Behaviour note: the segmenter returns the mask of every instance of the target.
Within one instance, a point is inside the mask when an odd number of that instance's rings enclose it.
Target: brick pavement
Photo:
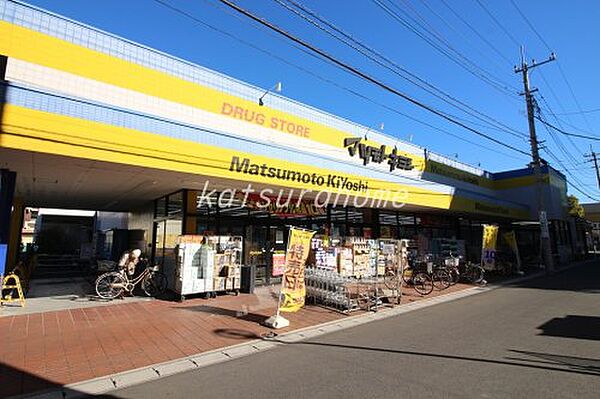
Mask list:
[[[162,301],[138,302],[48,312],[0,318],[0,397],[34,392],[180,358],[240,343],[254,338],[271,330],[259,324],[275,312],[276,302],[266,289],[257,295],[224,295],[212,300],[194,299],[181,303]],[[346,317],[340,313],[316,306],[307,306],[299,312],[285,315],[290,321],[291,325],[287,330],[299,329]],[[403,304],[422,299],[411,289],[406,289]],[[435,291],[429,297],[463,289],[469,286],[459,284],[441,292]]]

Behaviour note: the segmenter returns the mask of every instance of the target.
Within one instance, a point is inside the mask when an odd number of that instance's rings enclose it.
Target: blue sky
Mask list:
[[[538,88],[537,100],[547,121],[569,132],[600,135],[600,112],[578,113],[600,109],[598,64],[600,60],[598,38],[600,34],[600,1],[521,0],[366,0],[342,1],[294,0],[419,78],[513,130],[510,134],[453,107],[365,57],[292,13],[273,0],[236,0],[238,4],[397,89],[443,112],[457,116],[470,126],[507,144],[529,151],[529,143],[518,134],[527,134],[524,99],[516,93],[522,89],[521,76],[514,73],[513,66],[519,62],[519,44],[525,45],[527,59],[544,60],[552,49],[559,60],[531,72],[532,86]],[[162,0],[227,33],[218,32],[164,7],[152,0],[114,0],[92,1],[58,0],[29,0],[30,3],[265,88],[282,81],[284,95],[376,129],[383,123],[386,133],[415,143],[467,163],[493,171],[522,167],[528,162],[528,158],[452,124],[393,95],[297,49],[290,42],[224,7],[216,0]],[[536,130],[546,149],[540,154],[558,169],[566,171],[568,179],[592,197],[600,198],[594,171],[584,156],[596,142],[548,132],[539,121]],[[466,67],[459,65],[383,10],[378,2],[419,30],[424,37]],[[511,1],[526,15],[543,40],[527,25]],[[570,187],[569,191],[586,203],[592,200]],[[359,92],[367,100],[347,91]]]

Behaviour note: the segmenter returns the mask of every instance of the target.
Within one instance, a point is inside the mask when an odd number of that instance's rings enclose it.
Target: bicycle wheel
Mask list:
[[[441,269],[433,270],[432,277],[434,287],[439,290],[443,290],[449,287],[452,283],[452,279],[449,273],[445,270]]]
[[[460,278],[460,274],[458,270],[459,269],[450,269],[449,273],[450,275],[450,281],[451,285],[454,285],[459,282]]]
[[[484,280],[484,276],[485,270],[480,266],[473,266],[471,272],[471,280],[474,284],[478,284],[482,282]]]
[[[410,285],[412,284],[413,277],[414,273],[415,273],[413,269],[407,267],[403,269],[402,274],[402,279],[405,284]]]
[[[433,290],[434,286],[431,277],[427,274],[423,272],[418,272],[420,273],[415,274],[412,280],[413,287],[417,293],[422,295],[426,295],[430,294]]]
[[[391,270],[389,270],[385,272],[384,277],[384,283],[385,287],[391,290],[394,290],[398,288],[398,282],[397,275]]]
[[[126,282],[121,273],[117,272],[111,272],[101,275],[96,281],[95,287],[97,295],[101,298],[106,299],[114,299],[118,297],[123,293]]]
[[[152,272],[145,277],[142,282],[142,288],[146,295],[154,297],[160,295],[166,291],[167,285],[167,278],[163,273],[159,272]]]

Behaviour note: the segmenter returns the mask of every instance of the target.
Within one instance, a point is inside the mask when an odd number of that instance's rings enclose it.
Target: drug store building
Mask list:
[[[145,251],[159,261],[171,261],[178,234],[226,234],[244,237],[244,263],[256,265],[258,282],[271,282],[273,254],[284,249],[288,225],[303,226],[331,236],[418,238],[425,243],[437,238],[465,239],[475,257],[481,238],[481,223],[492,222],[533,231],[522,235],[522,244],[536,247],[535,229],[526,225],[536,218],[532,168],[493,173],[460,162],[274,93],[264,96],[264,106],[257,103],[264,89],[18,1],[0,0],[0,78],[2,82],[0,146],[3,220],[12,220],[0,238],[9,245],[9,261],[18,242],[19,216],[23,206],[68,208],[129,212],[129,229],[144,230]],[[574,236],[566,220],[566,178],[550,167],[543,168],[544,190],[557,251],[570,247]],[[265,188],[273,199],[282,188],[291,201],[287,207],[263,206],[257,194]],[[315,198],[322,202],[327,195],[338,196],[337,205],[314,207]],[[255,191],[246,196],[249,183]],[[302,201],[297,198],[305,190]]]

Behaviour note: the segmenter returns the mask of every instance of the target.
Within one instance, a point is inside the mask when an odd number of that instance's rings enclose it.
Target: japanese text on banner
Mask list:
[[[283,312],[293,312],[297,311],[304,305],[306,291],[304,278],[305,264],[309,254],[311,240],[315,232],[311,231],[297,229],[292,227],[289,235],[287,253],[285,259],[285,268],[283,276],[282,287],[281,291],[282,299],[279,310]]]
[[[482,266],[487,270],[491,270],[495,268],[496,246],[498,231],[498,225],[483,225],[482,257]]]

